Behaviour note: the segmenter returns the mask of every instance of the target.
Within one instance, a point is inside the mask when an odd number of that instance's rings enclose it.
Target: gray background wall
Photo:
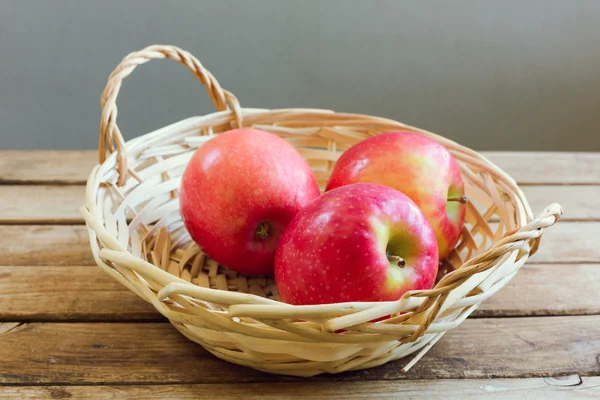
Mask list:
[[[175,44],[193,53],[214,73],[223,86],[237,95],[243,106],[267,108],[290,107],[314,107],[377,115],[395,119],[443,134],[478,150],[600,150],[600,1],[527,0],[523,1],[328,1],[308,0],[202,1],[196,0],[160,1],[138,0],[66,1],[0,0],[0,148],[31,149],[79,149],[96,147],[100,114],[99,98],[109,74],[125,54],[153,43]],[[139,68],[126,80],[119,101],[119,123],[125,135],[130,138],[187,117],[213,111],[206,94],[186,69],[170,61],[156,61]]]

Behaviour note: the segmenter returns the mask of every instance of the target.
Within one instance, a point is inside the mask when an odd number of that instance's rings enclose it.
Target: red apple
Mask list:
[[[345,185],[360,182],[366,182],[382,184],[402,192],[412,199],[421,209],[428,219],[435,231],[438,243],[440,260],[447,257],[457,243],[464,225],[466,206],[466,200],[463,182],[458,164],[446,148],[434,140],[419,134],[404,131],[386,133],[369,138],[353,146],[345,152],[335,164],[326,191]]]
[[[384,185],[359,183],[329,191],[299,212],[289,225],[282,238],[275,258],[275,278],[281,301],[292,304],[322,304],[361,301],[390,301],[399,299],[406,291],[432,288],[436,276],[438,265],[438,247],[433,229],[420,209],[405,195]]]
[[[229,131],[216,136],[197,150],[184,171],[180,189],[180,204],[183,221],[193,240],[211,257],[220,263],[238,272],[246,274],[264,274],[273,272],[274,255],[280,238],[287,225],[301,208],[320,195],[316,179],[308,164],[291,144],[273,134],[256,129],[244,128]]]

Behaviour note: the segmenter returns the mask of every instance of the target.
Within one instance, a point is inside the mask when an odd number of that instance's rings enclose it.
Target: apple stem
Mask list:
[[[468,201],[468,197],[463,195],[464,196],[460,196],[452,197],[447,198],[447,201],[451,202],[458,202],[462,204],[466,204]]]
[[[270,235],[271,231],[271,225],[266,222],[261,222],[257,227],[255,231],[255,236],[262,240],[267,238]]]
[[[396,262],[398,266],[402,268],[406,266],[406,261],[402,258],[398,256],[394,255],[388,255],[388,260],[391,262]]]

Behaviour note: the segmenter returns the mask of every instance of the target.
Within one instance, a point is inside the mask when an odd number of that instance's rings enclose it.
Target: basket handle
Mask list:
[[[118,185],[123,185],[128,171],[127,162],[124,152],[124,140],[116,121],[118,112],[116,101],[123,80],[132,73],[136,67],[153,59],[160,59],[169,58],[186,66],[206,88],[213,103],[218,111],[223,111],[231,109],[238,126],[242,126],[241,110],[237,98],[231,93],[223,89],[211,73],[190,53],[177,47],[165,45],[153,45],[136,52],[131,53],[124,58],[111,74],[101,97],[102,114],[100,127],[99,150],[99,163],[104,162],[108,155],[117,150],[117,163],[119,176]]]

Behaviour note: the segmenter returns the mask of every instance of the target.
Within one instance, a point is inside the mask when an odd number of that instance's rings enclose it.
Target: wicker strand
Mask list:
[[[116,150],[118,154],[119,185],[123,185],[125,181],[127,172],[132,173],[127,168],[127,159],[124,153],[124,140],[116,121],[118,112],[116,102],[123,80],[132,73],[136,67],[153,59],[170,58],[186,66],[206,88],[209,95],[217,110],[224,111],[231,108],[237,126],[242,126],[241,108],[237,99],[233,94],[221,88],[218,82],[210,72],[191,54],[174,46],[158,45],[153,45],[141,50],[127,55],[111,74],[101,97],[102,115],[100,129],[99,152],[99,163],[104,162],[107,156],[106,152],[108,147],[109,154]]]

